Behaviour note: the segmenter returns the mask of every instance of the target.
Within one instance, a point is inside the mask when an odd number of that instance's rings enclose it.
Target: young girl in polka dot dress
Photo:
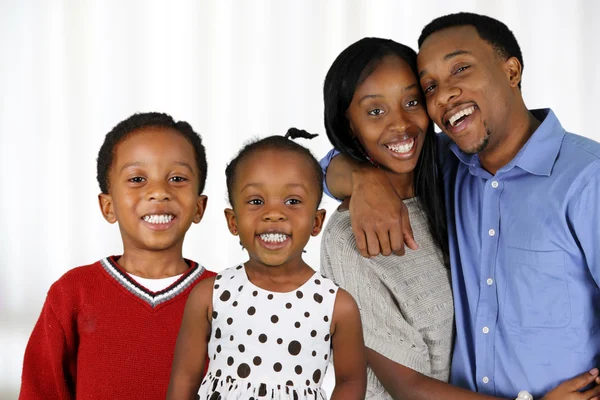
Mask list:
[[[350,295],[307,265],[302,258],[303,249],[311,236],[315,236],[321,231],[326,211],[317,209],[321,200],[323,176],[318,162],[306,148],[288,139],[288,135],[308,137],[306,132],[291,129],[286,136],[271,136],[245,146],[226,168],[228,194],[232,209],[226,209],[225,214],[230,232],[238,237],[250,256],[246,263],[225,270],[216,277],[200,283],[191,293],[187,303],[176,347],[168,399],[228,400],[233,399],[327,399],[326,393],[321,387],[328,364],[333,355],[336,384],[331,399],[364,399],[366,387],[366,357],[358,308]],[[206,354],[211,361],[203,380]]]

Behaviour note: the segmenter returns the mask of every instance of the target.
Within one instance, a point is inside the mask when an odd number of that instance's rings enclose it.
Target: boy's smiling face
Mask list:
[[[200,222],[207,202],[206,196],[198,195],[199,175],[194,148],[190,142],[181,134],[173,129],[161,127],[145,127],[130,134],[115,147],[113,161],[109,173],[109,194],[100,194],[99,199],[102,212],[106,220],[111,223],[118,222],[122,237],[125,253],[134,249],[139,250],[160,251],[170,249],[181,249],[185,235],[191,224]]]

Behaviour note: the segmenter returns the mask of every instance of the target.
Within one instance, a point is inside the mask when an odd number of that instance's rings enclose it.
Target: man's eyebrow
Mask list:
[[[452,58],[457,56],[466,54],[470,54],[472,53],[466,50],[456,50],[454,51],[449,53],[444,56],[442,60],[447,61]],[[428,70],[424,69],[419,72],[418,76],[420,80],[422,77],[427,71]]]

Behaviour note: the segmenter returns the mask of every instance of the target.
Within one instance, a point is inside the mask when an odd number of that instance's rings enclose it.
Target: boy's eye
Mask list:
[[[186,178],[179,176],[175,176],[170,178],[170,181],[175,182],[182,182],[187,181],[187,178]]]
[[[301,203],[302,202],[298,199],[289,199],[285,201],[286,206],[287,205],[297,205]]]
[[[374,109],[369,111],[368,114],[374,116],[378,116],[383,114],[385,112],[381,109],[377,108]]]
[[[133,178],[129,178],[128,181],[134,183],[141,183],[145,181],[145,178],[141,177],[131,177]]]
[[[264,202],[260,199],[252,199],[248,201],[248,204],[253,205],[262,205],[263,203]]]

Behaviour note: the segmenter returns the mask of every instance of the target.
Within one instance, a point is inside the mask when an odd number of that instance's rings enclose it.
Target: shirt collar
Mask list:
[[[561,147],[565,132],[555,114],[551,109],[529,110],[541,123],[533,134],[512,161],[500,170],[507,170],[511,168],[515,165],[532,174],[539,175],[550,176],[555,162]],[[480,167],[479,158],[477,154],[467,154],[461,151],[455,143],[451,143],[451,149],[461,162],[471,167]]]

